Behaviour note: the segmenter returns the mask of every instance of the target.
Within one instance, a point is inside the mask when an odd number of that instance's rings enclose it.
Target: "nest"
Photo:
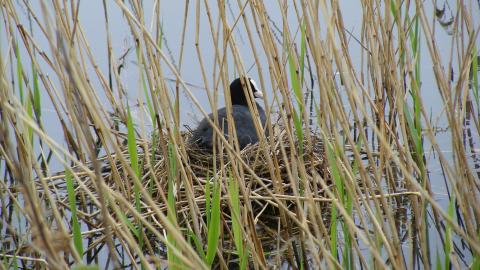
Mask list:
[[[258,144],[250,145],[238,153],[242,161],[225,151],[221,154],[213,154],[202,150],[191,144],[185,144],[184,148],[178,148],[181,158],[176,159],[175,192],[175,207],[178,225],[182,228],[189,228],[192,221],[191,202],[195,202],[200,219],[206,220],[206,201],[205,192],[207,183],[223,181],[221,196],[221,210],[222,220],[228,225],[232,220],[228,198],[227,185],[228,178],[245,184],[241,187],[240,196],[241,204],[249,206],[259,238],[265,244],[275,240],[281,211],[288,211],[291,218],[297,216],[296,201],[307,188],[321,208],[328,203],[321,200],[324,196],[324,190],[318,181],[318,174],[328,185],[331,181],[323,143],[319,136],[311,134],[309,143],[296,141],[292,144],[285,133],[276,137],[267,139],[268,147],[262,147]],[[141,166],[140,172],[142,185],[150,194],[153,200],[166,216],[167,208],[166,199],[171,176],[169,156],[164,154],[160,144],[143,143],[143,147],[138,147],[139,153],[138,159]],[[130,160],[127,147],[120,153],[103,157],[97,160],[101,168],[102,177],[110,189],[135,206],[135,184],[127,172],[131,165],[119,160]],[[81,188],[76,188],[76,195],[80,200],[81,205],[90,207],[96,213],[85,218],[85,222],[101,229],[99,211],[89,196],[93,195],[98,197],[97,186],[88,175],[77,168],[72,169],[82,183]],[[145,202],[141,209],[141,214],[163,227],[156,217],[149,204]],[[64,174],[55,176],[55,189],[63,189]],[[302,174],[295,175],[294,160],[302,161]],[[181,135],[183,140],[187,142],[191,133],[187,132]],[[328,206],[321,216],[324,220],[328,219]],[[110,211],[114,219],[122,220],[122,217],[116,216],[115,211]],[[126,216],[130,219],[135,218],[126,211]],[[279,199],[283,205],[282,210],[278,207]],[[289,233],[294,233],[298,229],[290,228]],[[67,202],[66,196],[59,201]],[[225,243],[226,251],[230,244]],[[299,156],[300,150],[303,149],[303,154]],[[191,185],[187,190],[186,183]],[[292,178],[297,180],[292,183]]]
[[[194,144],[187,144],[185,148],[187,168],[192,177],[194,199],[204,219],[206,214],[205,197],[205,187],[208,182],[212,183],[216,180],[223,181],[225,188],[222,195],[222,219],[228,223],[232,218],[226,193],[227,179],[233,174],[238,175],[234,179],[244,184],[244,190],[248,195],[249,201],[244,203],[249,203],[258,235],[264,246],[268,246],[278,239],[278,225],[280,221],[281,211],[288,211],[293,218],[297,217],[296,199],[303,196],[307,187],[312,197],[317,199],[316,203],[321,211],[324,224],[329,224],[330,212],[330,200],[325,198],[324,190],[318,180],[319,175],[331,189],[331,176],[326,157],[324,144],[319,134],[310,134],[309,142],[295,140],[291,144],[285,132],[275,137],[267,138],[266,142],[269,146],[263,147],[258,143],[246,147],[238,153],[242,161],[241,163],[236,156],[228,153],[226,149],[212,153],[199,148]],[[180,226],[186,226],[185,222],[190,222],[189,212],[188,195],[184,186],[180,184],[177,195],[176,205]],[[167,190],[168,167],[167,160],[161,155],[157,155],[156,176],[162,185],[162,190]],[[304,163],[301,168],[305,168],[302,175],[292,175],[293,160]],[[188,142],[191,132],[182,134],[183,140]],[[298,228],[288,228],[290,235],[298,233]],[[278,206],[276,199],[280,199],[283,206],[281,210]],[[318,226],[317,221],[308,220],[309,224]],[[298,179],[292,184],[292,178]],[[232,170],[241,170],[233,173]],[[294,222],[286,220],[293,225]],[[186,218],[182,218],[184,212]],[[301,156],[297,155],[302,152]]]
[[[274,142],[273,147],[266,149],[262,149],[258,143],[248,146],[240,152],[241,158],[252,170],[258,178],[271,179],[273,173],[275,178],[279,176],[283,179],[287,179],[287,167],[290,160],[297,158],[301,148],[303,149],[303,154],[300,158],[305,166],[310,172],[314,170],[321,176],[329,178],[329,174],[325,158],[325,154],[323,141],[317,136],[312,136],[311,144],[307,144],[304,140],[300,148],[299,141],[294,141],[293,145],[289,143],[286,134],[283,133],[276,137],[267,139],[268,144],[270,139]],[[230,165],[230,161],[228,156],[225,152],[220,155],[214,155],[199,148],[194,143],[187,146],[187,152],[192,170],[198,177],[207,177],[207,175],[214,175],[213,167],[214,163]],[[272,172],[269,166],[272,162],[274,165],[278,172]],[[245,172],[245,176],[248,180],[252,178],[249,172]],[[311,180],[312,175],[307,173],[308,180]],[[188,141],[190,134],[184,135]]]
[[[248,146],[239,152],[232,153],[225,150],[214,153],[204,151],[191,144],[181,144],[176,149],[173,143],[168,148],[169,143],[163,144],[140,143],[138,160],[140,165],[141,184],[150,195],[155,205],[167,216],[167,199],[170,186],[174,182],[175,206],[176,219],[180,228],[192,228],[194,218],[198,224],[207,224],[207,209],[206,186],[221,182],[221,218],[226,235],[231,235],[231,224],[233,220],[228,189],[228,181],[238,181],[239,185],[239,196],[242,206],[242,218],[261,240],[263,246],[269,249],[285,230],[290,237],[295,236],[299,229],[294,226],[299,219],[300,212],[304,210],[302,201],[309,200],[309,209],[313,208],[321,215],[303,215],[310,226],[318,226],[320,221],[328,228],[330,217],[331,196],[326,196],[326,189],[335,190],[326,158],[324,143],[318,134],[308,134],[310,139],[301,142],[289,139],[287,134],[283,133],[266,139],[267,147],[256,144]],[[100,166],[103,179],[120,203],[136,206],[144,218],[161,228],[165,227],[152,209],[151,201],[143,200],[139,209],[134,190],[136,185],[130,176],[131,167],[128,150],[124,148],[122,152],[98,159],[96,166]],[[79,217],[93,229],[102,229],[102,220],[98,206],[94,203],[91,196],[98,196],[96,183],[88,174],[79,169],[73,168],[76,178],[80,180],[76,193],[80,207],[90,214]],[[65,173],[51,178],[52,190],[66,190],[63,180]],[[135,220],[134,214],[127,207],[123,207],[125,216],[119,217],[115,211],[110,211],[112,217],[116,220],[128,219]],[[222,239],[225,253],[235,249],[230,237]],[[68,202],[66,195],[60,195],[59,202],[67,208]],[[160,240],[148,235],[150,242],[163,246]],[[190,132],[185,132],[182,136],[183,141],[189,141]],[[179,155],[172,155],[172,150],[176,150]],[[97,243],[101,243],[105,238],[101,238]]]
[[[294,208],[295,200],[307,187],[311,195],[320,202],[324,195],[324,190],[313,175],[316,174],[322,177],[326,184],[330,184],[330,174],[327,164],[324,145],[319,135],[310,134],[310,142],[303,141],[301,146],[299,141],[290,142],[286,133],[274,137],[267,138],[268,147],[262,147],[258,144],[249,145],[239,152],[242,163],[238,158],[228,154],[226,150],[219,154],[215,154],[199,149],[195,144],[185,144],[184,152],[186,156],[182,155],[182,160],[176,162],[184,162],[184,166],[187,177],[192,186],[195,201],[202,216],[205,214],[205,187],[208,180],[211,184],[215,179],[225,182],[222,194],[222,210],[224,215],[229,216],[229,208],[226,198],[226,179],[232,175],[236,175],[235,179],[241,178],[250,201],[255,220],[265,224],[278,224],[278,212],[276,200],[280,197],[290,211],[295,212]],[[153,200],[158,203],[159,208],[166,212],[167,207],[165,201],[168,188],[169,170],[169,157],[162,154],[161,145],[153,145],[149,142],[148,149],[143,149],[139,155],[139,163],[142,164],[141,173],[142,186],[149,190]],[[128,150],[124,149],[121,153],[99,159],[104,180],[110,188],[120,193],[133,204],[135,200],[133,192],[134,184],[126,170],[125,165],[120,162],[118,156],[128,157]],[[176,181],[176,209],[180,216],[189,212],[188,195],[185,186],[185,174],[179,170],[181,164],[176,164],[178,173],[174,178],[183,180]],[[292,175],[292,160],[301,161],[305,169],[301,175]],[[84,176],[84,183],[89,190],[89,194],[96,194],[96,186]],[[187,142],[192,133],[186,132],[181,135],[183,140]],[[178,222],[188,222],[188,218],[180,218]],[[77,195],[82,196],[83,190],[79,189]],[[303,149],[303,154],[299,156],[300,150]],[[292,178],[298,179],[292,184]],[[112,159],[116,165],[112,167]],[[144,154],[148,152],[148,159]],[[153,165],[147,167],[148,162]],[[146,206],[145,211],[149,212]]]
[[[321,176],[327,185],[331,185],[331,177],[326,158],[324,143],[317,134],[311,134],[309,144],[305,139],[302,143],[297,140],[290,144],[285,132],[278,136],[267,139],[267,143],[274,142],[270,147],[261,147],[259,143],[247,146],[239,154],[244,164],[251,170],[243,169],[241,175],[251,199],[253,213],[259,221],[268,224],[272,223],[276,225],[278,221],[278,210],[274,201],[273,197],[281,197],[286,203],[288,209],[292,209],[296,196],[308,187],[313,197],[320,199],[324,198],[324,190],[313,174]],[[187,148],[189,163],[192,172],[196,177],[207,181],[217,175],[219,171],[230,172],[232,158],[225,152],[214,155],[199,148],[191,143]],[[305,172],[301,175],[297,175],[295,183],[291,182],[292,166],[292,160],[302,161]],[[184,135],[187,142],[190,134]],[[242,162],[234,161],[238,164]],[[302,152],[301,156],[297,155]]]

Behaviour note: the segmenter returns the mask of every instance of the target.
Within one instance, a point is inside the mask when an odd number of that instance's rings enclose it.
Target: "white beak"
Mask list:
[[[263,93],[259,90],[258,90],[254,92],[254,97],[257,98],[263,99]]]

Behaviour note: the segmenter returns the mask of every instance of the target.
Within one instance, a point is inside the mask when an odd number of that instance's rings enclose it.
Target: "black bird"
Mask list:
[[[235,125],[236,133],[240,148],[241,150],[248,145],[258,142],[258,138],[253,119],[254,115],[249,111],[247,100],[248,87],[245,84],[245,89],[243,88],[241,79],[237,77],[230,85],[230,91],[232,107],[232,115]],[[204,118],[193,132],[189,142],[196,144],[199,148],[211,151],[213,146],[213,136],[214,130],[206,118]],[[227,109],[225,107],[218,110],[217,112],[220,128],[223,128],[224,136],[228,137]],[[254,80],[250,78],[246,78],[243,83],[250,83],[250,87],[254,98],[263,98],[263,94],[257,86]],[[256,105],[262,127],[263,129],[265,127],[266,117],[264,110],[258,103],[255,102],[251,105]],[[208,116],[213,122],[213,114]]]

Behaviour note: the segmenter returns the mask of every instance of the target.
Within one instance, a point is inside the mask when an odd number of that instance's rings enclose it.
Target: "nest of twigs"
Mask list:
[[[273,146],[262,149],[259,143],[248,146],[240,152],[241,159],[252,169],[259,178],[268,179],[273,179],[272,174],[276,177],[280,176],[283,180],[287,178],[287,167],[290,160],[297,157],[300,152],[300,142],[294,141],[293,145],[289,143],[285,132],[273,138],[267,138],[267,144],[271,140],[274,142],[268,146]],[[218,164],[217,169],[220,164],[230,165],[230,161],[227,153],[218,154],[214,155],[210,152],[205,151],[199,148],[195,144],[187,145],[187,152],[192,170],[197,177],[213,176],[216,172],[213,171],[214,163]],[[305,141],[301,142],[303,150],[302,162],[309,171],[314,170],[320,175],[325,177],[329,177],[329,173],[326,164],[324,146],[323,142],[317,135],[311,134],[311,145]],[[271,162],[275,169],[280,170],[273,173],[270,167]],[[250,180],[251,174],[245,171],[245,177]],[[187,138],[191,135],[187,132],[184,136]],[[311,173],[306,175],[311,178]],[[223,163],[220,161],[223,157]]]
[[[207,181],[211,182],[215,179],[225,180],[232,172],[232,163],[236,163],[236,169],[241,168],[241,172],[237,172],[237,176],[241,176],[249,196],[256,220],[267,223],[273,222],[277,224],[278,214],[274,197],[279,196],[290,209],[297,196],[306,188],[305,184],[309,184],[308,189],[315,198],[324,198],[324,190],[312,174],[317,174],[322,177],[327,184],[331,183],[323,141],[318,134],[310,134],[310,143],[295,141],[291,143],[285,132],[273,137],[267,138],[268,147],[261,147],[258,143],[248,146],[238,153],[244,164],[233,155],[229,155],[226,149],[222,152],[218,151],[214,153],[200,149],[194,144],[185,144],[184,152],[188,156],[176,161],[187,163],[184,167],[190,182],[193,186],[194,199],[203,215],[205,210],[204,206],[205,198],[205,185]],[[160,208],[166,210],[164,199],[168,189],[169,169],[169,158],[162,153],[160,142],[156,145],[148,144],[148,149],[142,149],[139,159],[141,165],[142,186],[150,190],[153,200],[158,202]],[[111,188],[120,192],[126,196],[128,200],[134,202],[133,188],[134,184],[126,172],[125,165],[117,161],[113,170],[110,160],[118,160],[115,156],[101,158],[103,176],[106,182]],[[176,205],[177,213],[188,212],[189,206],[184,181],[176,181]],[[303,175],[292,176],[292,160],[301,160],[305,169]],[[183,141],[187,142],[191,132],[184,132],[182,136]],[[183,179],[185,175],[178,170],[177,179]],[[128,156],[128,150],[126,149],[119,155]],[[95,188],[92,184],[90,192],[95,193]],[[292,178],[299,179],[292,184]],[[303,156],[297,156],[303,150]],[[224,208],[228,215],[228,206]],[[120,183],[117,178],[123,179]],[[148,161],[152,166],[147,166]],[[147,160],[145,153],[149,155]]]
[[[182,156],[176,160],[177,166],[175,181],[175,208],[178,218],[179,227],[183,227],[192,220],[189,202],[194,201],[202,219],[206,217],[206,205],[205,190],[207,182],[223,181],[222,196],[221,200],[223,220],[228,223],[231,219],[226,190],[227,181],[233,170],[237,170],[237,178],[231,178],[243,182],[242,190],[246,192],[248,196],[239,195],[242,202],[250,205],[255,224],[264,228],[259,231],[259,238],[266,241],[276,239],[275,235],[279,222],[279,208],[276,199],[281,198],[283,205],[283,210],[289,211],[291,215],[296,215],[295,201],[298,196],[303,196],[302,190],[308,189],[321,207],[325,206],[326,202],[320,200],[324,197],[324,191],[314,174],[318,174],[328,185],[331,181],[323,143],[319,135],[310,134],[310,143],[296,141],[292,144],[285,133],[266,140],[269,146],[263,147],[258,144],[250,145],[238,153],[244,164],[238,160],[238,156],[228,154],[227,150],[216,154],[198,149],[194,144],[184,144],[185,149],[178,149]],[[171,175],[168,154],[164,155],[159,141],[156,146],[148,142],[138,149],[140,153],[138,157],[139,163],[142,164],[140,172],[142,185],[148,191],[159,208],[167,215],[167,205],[165,200]],[[118,194],[135,205],[134,182],[127,172],[130,168],[125,168],[132,165],[120,161],[121,157],[128,161],[128,150],[125,146],[123,152],[97,159],[101,167],[102,176],[106,184]],[[76,190],[76,196],[85,199],[82,204],[88,204],[89,199],[85,191],[96,196],[98,190],[96,185],[87,174],[81,173],[77,168],[72,169],[82,181],[84,187]],[[301,161],[305,169],[302,175],[292,175],[292,160]],[[143,216],[154,215],[148,205],[141,208]],[[182,135],[183,141],[187,141],[191,133],[187,132]],[[299,149],[302,142],[303,155],[298,157]],[[192,193],[187,192],[186,183],[193,185],[189,189]],[[329,210],[326,208],[324,219],[328,217]],[[182,172],[180,162],[184,163]],[[291,233],[295,231],[295,227],[290,229]],[[245,197],[249,198],[249,202],[244,201]],[[298,179],[294,184],[291,179]],[[128,218],[132,216],[126,213]],[[57,179],[63,178],[59,175]]]
[[[293,144],[289,142],[286,133],[281,133],[280,135],[266,139],[269,146],[263,147],[258,143],[246,147],[240,153],[241,159],[250,170],[244,168],[241,175],[251,198],[250,202],[257,220],[268,224],[272,222],[278,224],[278,214],[273,197],[280,196],[290,210],[296,195],[306,188],[304,184],[309,184],[308,188],[316,198],[324,198],[324,190],[314,177],[314,173],[323,178],[326,184],[330,185],[331,181],[323,140],[316,134],[310,134],[310,143],[295,140]],[[200,149],[195,144],[189,144],[187,151],[191,171],[196,177],[207,181],[218,175],[218,171],[229,172],[232,161],[232,157],[226,151],[221,154],[213,154]],[[295,159],[302,162],[305,169],[304,174],[296,176],[298,181],[292,182],[292,163]],[[185,140],[191,135],[186,133]],[[302,157],[298,156],[299,152],[303,152]],[[235,160],[237,164],[242,163]]]
[[[295,140],[293,144],[289,142],[286,133],[282,133],[278,136],[267,138],[268,147],[262,147],[258,144],[249,145],[238,153],[245,164],[238,161],[234,155],[228,155],[226,148],[222,153],[207,151],[199,148],[194,144],[185,144],[185,151],[188,160],[182,160],[188,164],[185,168],[192,181],[197,203],[205,197],[205,182],[220,177],[226,177],[225,172],[231,172],[232,161],[243,168],[241,173],[242,179],[253,197],[252,201],[258,200],[260,205],[264,205],[265,198],[269,198],[273,195],[291,196],[293,201],[294,190],[305,189],[301,186],[309,183],[309,189],[315,197],[323,197],[323,188],[314,179],[313,173],[317,174],[323,178],[326,183],[330,183],[330,173],[327,163],[324,145],[323,141],[318,134],[310,134],[310,143]],[[169,159],[162,154],[161,146],[148,144],[148,151],[143,150],[139,156],[140,164],[143,164],[142,173],[142,186],[147,187],[153,185],[152,198],[162,204],[159,192],[167,192],[169,173]],[[102,171],[107,184],[114,189],[128,190],[133,187],[133,182],[126,176],[122,163],[117,162],[114,171],[108,157],[103,157]],[[292,188],[291,173],[292,160],[300,160],[304,165],[305,173],[296,177],[303,180],[292,184],[297,186]],[[183,197],[184,188],[181,182],[176,183],[181,185],[177,188],[179,198]],[[124,179],[120,185],[114,179],[119,177],[114,174],[121,174]],[[182,133],[183,141],[187,142],[191,132]],[[177,209],[183,209],[182,200],[178,200]],[[120,155],[129,155],[126,148]],[[152,165],[150,168],[145,165],[149,160]],[[147,151],[149,156],[148,160],[144,157]],[[299,143],[304,144],[301,151]],[[303,156],[298,156],[303,150]],[[155,147],[155,151],[152,151],[151,147]],[[250,170],[245,169],[246,164]],[[155,177],[151,176],[154,171]]]

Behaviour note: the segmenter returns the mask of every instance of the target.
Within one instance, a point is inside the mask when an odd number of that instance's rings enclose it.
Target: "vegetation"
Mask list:
[[[362,1],[358,36],[346,28],[340,1],[280,1],[266,5],[266,1],[186,1],[180,30],[179,57],[174,57],[167,46],[163,26],[160,0],[149,10],[138,1],[98,1],[98,9],[103,9],[106,34],[103,40],[88,40],[78,13],[85,1],[38,1],[38,9],[29,1],[2,1],[0,8],[1,27],[0,52],[0,269],[99,269],[110,268],[227,269],[234,266],[242,269],[287,268],[298,269],[337,268],[354,269],[413,268],[440,269],[480,268],[480,192],[478,144],[480,139],[478,76],[479,5],[476,1],[457,2],[455,6],[425,1]],[[223,98],[228,101],[228,84],[235,76],[257,73],[259,84],[265,91],[269,136],[240,151],[232,137],[225,139],[217,128],[217,147],[212,154],[199,152],[186,143],[189,133],[184,127],[183,103],[186,99],[203,116]],[[134,45],[120,53],[112,43],[111,29],[123,23]],[[198,77],[210,104],[201,104],[194,85],[183,78],[186,65],[199,67]],[[124,65],[130,49],[134,52],[138,88],[127,88]],[[95,55],[107,53],[108,66],[99,65]],[[195,33],[195,44],[185,45],[185,35]],[[111,20],[112,10],[121,11],[121,22]],[[450,34],[450,44],[441,43],[439,33]],[[183,57],[189,47],[196,51],[196,59]],[[239,50],[240,39],[248,45],[248,56]],[[253,59],[253,72],[243,60],[247,57]],[[106,49],[103,53],[94,50],[99,43]],[[54,115],[44,115],[52,107]]]

